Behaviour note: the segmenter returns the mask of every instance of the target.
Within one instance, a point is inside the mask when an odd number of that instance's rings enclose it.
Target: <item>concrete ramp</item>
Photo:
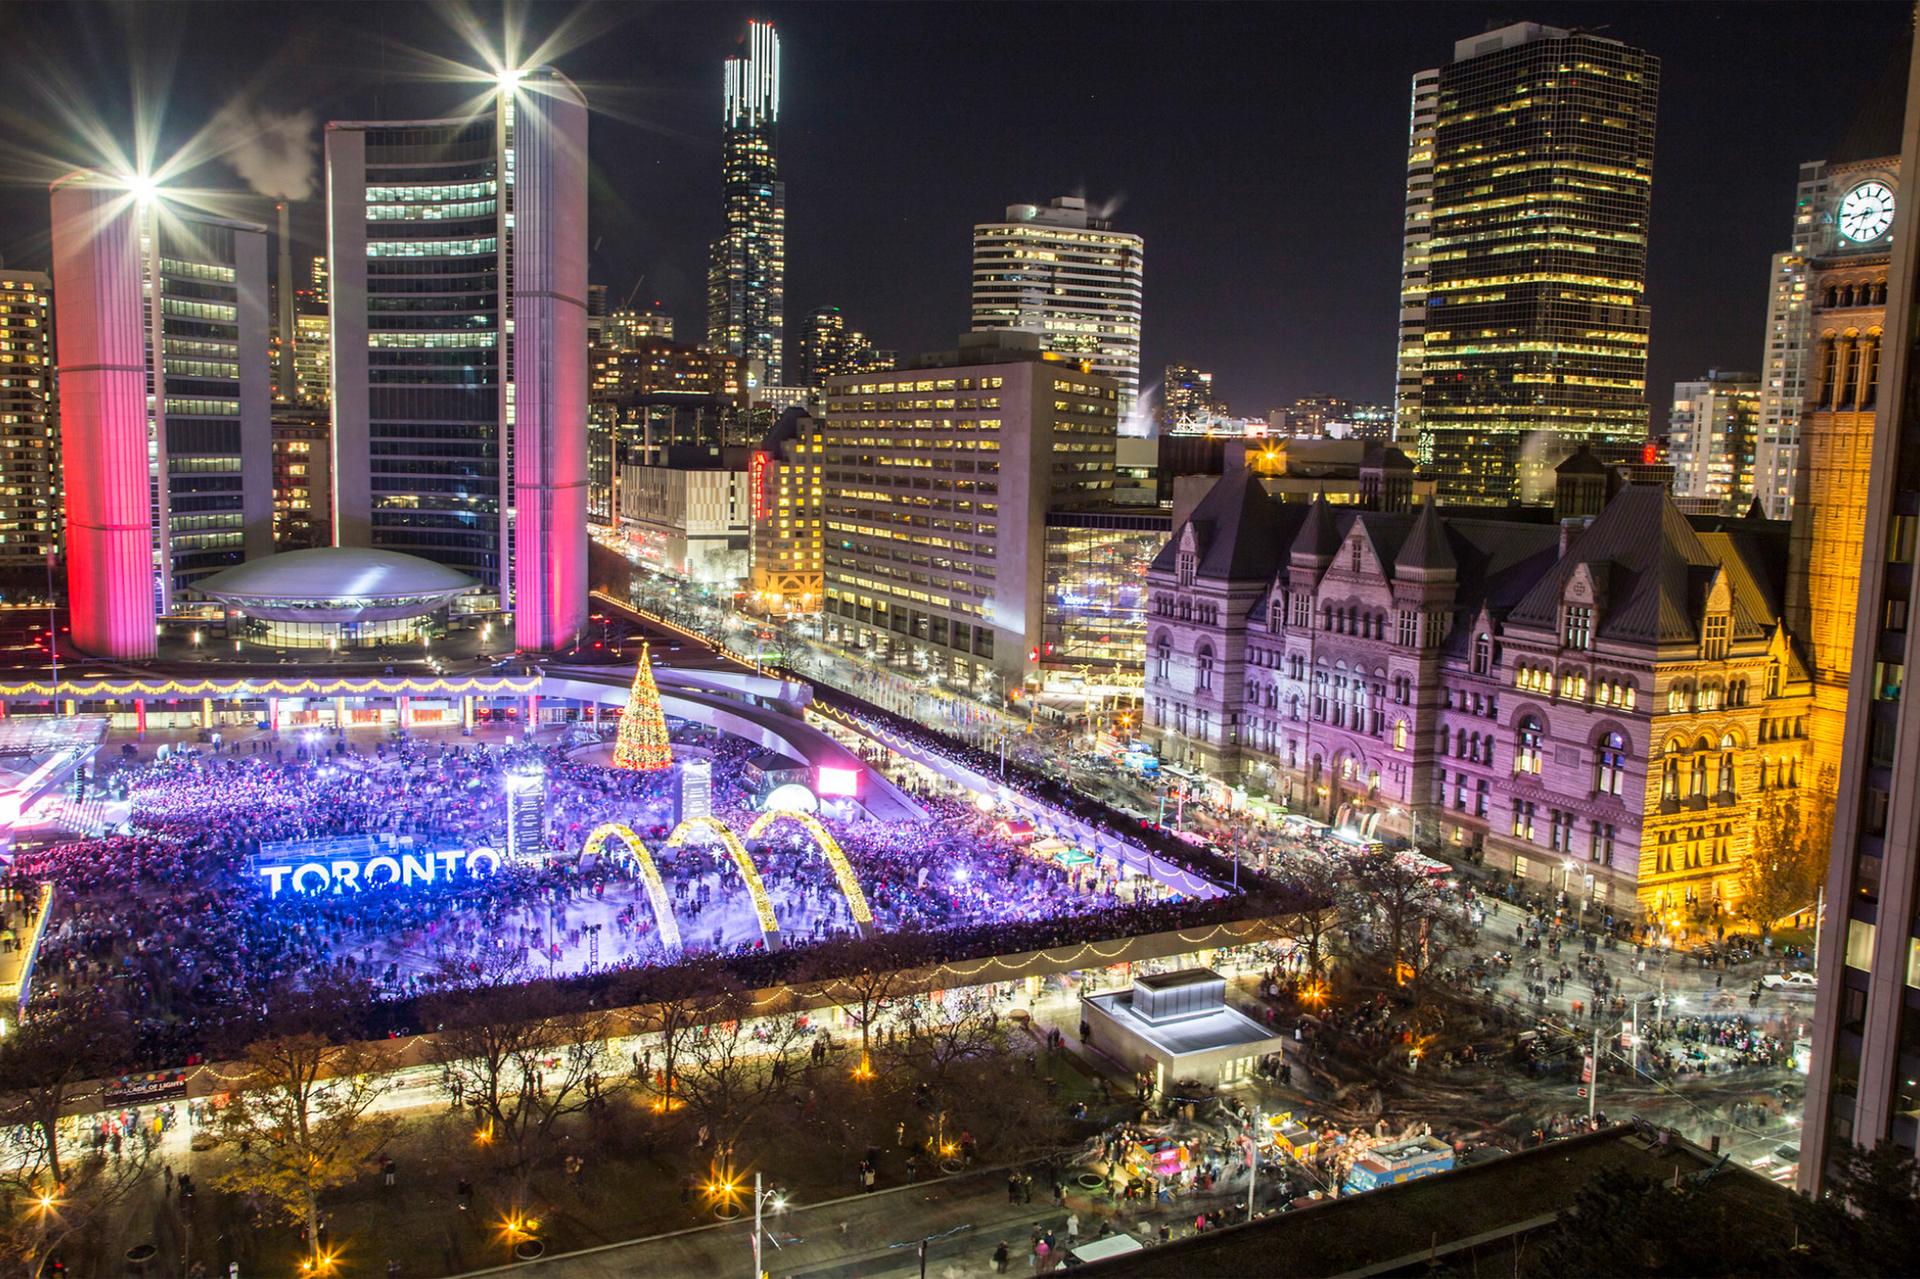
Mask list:
[[[924,808],[829,735],[805,722],[799,709],[812,693],[806,685],[751,675],[734,676],[724,672],[679,672],[656,663],[653,670],[665,714],[703,724],[797,759],[816,770],[823,767],[848,771],[860,775],[860,803],[871,817],[886,822],[924,822],[929,818]],[[539,695],[606,705],[625,706],[631,686],[632,673],[615,668],[551,666],[544,669]]]

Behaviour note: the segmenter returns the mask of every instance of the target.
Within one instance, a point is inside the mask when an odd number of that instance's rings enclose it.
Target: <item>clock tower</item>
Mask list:
[[[1804,401],[1800,413],[1787,605],[1788,625],[1808,663],[1815,693],[1811,728],[1816,766],[1838,766],[1847,704],[1869,476],[1877,410],[1893,227],[1908,211],[1896,207],[1900,155],[1892,149],[1883,154],[1863,154],[1803,167],[1801,189],[1812,218],[1805,235]]]

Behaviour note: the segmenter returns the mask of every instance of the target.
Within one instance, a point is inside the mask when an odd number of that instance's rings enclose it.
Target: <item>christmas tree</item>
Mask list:
[[[648,646],[644,644],[630,693],[629,702],[620,720],[613,759],[613,767],[638,771],[656,771],[670,768],[672,760],[668,732],[658,690],[651,671]]]

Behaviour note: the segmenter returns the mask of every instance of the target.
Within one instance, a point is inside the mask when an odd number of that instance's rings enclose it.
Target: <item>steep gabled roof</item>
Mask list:
[[[1730,533],[1699,534],[1662,488],[1631,484],[1622,489],[1570,546],[1567,555],[1536,583],[1509,615],[1511,624],[1555,630],[1568,580],[1581,563],[1591,565],[1597,582],[1604,572],[1608,588],[1595,627],[1598,636],[1633,642],[1684,643],[1698,638],[1698,625],[1711,584],[1724,565],[1728,574],[1735,637],[1766,634],[1777,615],[1772,598]]]
[[[1326,560],[1335,554],[1344,536],[1333,508],[1322,494],[1316,496],[1289,549],[1290,554],[1303,554]]]
[[[1458,564],[1441,518],[1431,502],[1422,507],[1407,532],[1394,563],[1395,573],[1408,572],[1440,573],[1457,570]]]
[[[1293,515],[1285,504],[1269,495],[1254,474],[1242,467],[1223,476],[1197,505],[1186,523],[1176,530],[1151,563],[1154,570],[1176,572],[1179,550],[1189,528],[1198,551],[1197,576],[1233,580],[1267,580],[1277,568],[1302,515]]]

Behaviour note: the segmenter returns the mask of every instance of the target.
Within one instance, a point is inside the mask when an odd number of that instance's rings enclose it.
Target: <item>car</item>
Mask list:
[[[1788,973],[1767,973],[1761,979],[1761,983],[1766,989],[1812,991],[1817,989],[1818,981],[1813,973],[1796,971]]]

